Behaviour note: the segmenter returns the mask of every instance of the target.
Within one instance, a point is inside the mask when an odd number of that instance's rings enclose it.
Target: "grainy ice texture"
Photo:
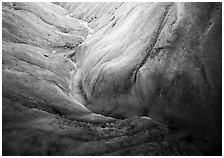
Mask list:
[[[2,139],[3,155],[221,155],[221,112],[222,106],[221,102],[222,84],[221,78],[222,52],[222,24],[221,3],[88,3],[38,3],[8,2],[2,4],[2,119]]]

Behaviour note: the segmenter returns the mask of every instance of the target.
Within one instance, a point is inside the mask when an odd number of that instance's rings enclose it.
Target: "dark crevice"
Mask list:
[[[86,94],[83,88],[81,80],[79,80],[78,85],[78,87],[81,93],[82,97],[84,97],[84,99],[87,103],[88,105],[88,99]]]
[[[142,60],[139,65],[136,66],[133,70],[134,74],[133,72],[133,78],[132,76],[133,81],[132,81],[134,85],[136,83],[137,75],[140,68],[145,64],[147,60],[150,56],[153,51],[154,47],[155,46],[160,35],[164,27],[166,22],[166,18],[170,10],[170,9],[173,5],[173,3],[168,3],[170,4],[167,4],[164,10],[165,10],[162,17],[164,17],[161,20],[160,24],[152,40],[152,42],[149,47],[145,50],[146,53],[144,58]],[[157,54],[159,53],[155,53],[155,55]]]

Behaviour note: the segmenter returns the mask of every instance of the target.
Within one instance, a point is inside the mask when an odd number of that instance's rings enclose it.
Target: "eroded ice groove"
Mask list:
[[[220,120],[218,111],[220,106],[216,103],[219,99],[220,75],[220,59],[221,3],[174,3],[169,7],[170,3],[57,3],[66,9],[51,3],[12,3],[3,3],[2,16],[3,31],[2,54],[2,90],[3,94],[2,111],[2,120],[3,155],[221,155],[221,149],[218,131]],[[130,80],[135,66],[139,69],[136,73],[136,82],[130,87]],[[207,88],[207,82],[203,80],[205,75],[211,82],[215,81],[211,93]],[[190,134],[193,124],[206,135]],[[186,126],[179,130],[180,126],[175,126],[175,121]],[[214,137],[208,137],[210,132]],[[120,119],[116,119],[107,116],[112,116]],[[202,123],[206,123],[206,129]],[[215,122],[214,126],[210,126]]]
[[[76,49],[69,49],[65,47],[64,49],[60,49],[54,50],[53,49],[52,54],[54,54],[58,55],[62,57],[67,57],[70,63],[74,66],[74,71],[73,69],[70,73],[71,79],[69,84],[70,94],[71,92],[70,97],[71,95],[74,99],[82,104],[86,105],[88,101],[86,99],[82,90],[80,86],[80,71],[82,70],[78,70],[78,68],[76,64],[72,59],[72,58],[76,52]],[[81,38],[84,40],[85,40],[91,37],[93,33],[93,29],[90,27],[89,27],[87,22],[83,20],[80,20],[76,18],[75,18],[71,16],[73,15],[69,14],[67,16],[77,21],[78,23],[86,28],[88,33],[87,34],[87,35]],[[61,33],[68,36],[71,34],[67,33]],[[81,42],[77,47],[82,44]]]
[[[74,98],[75,99],[79,101],[83,104],[85,105],[88,104],[88,100],[85,98],[85,94],[82,91],[82,87],[80,87],[80,83],[81,79],[80,72],[82,70],[78,70],[78,67],[77,67],[75,62],[73,61],[72,60],[72,56],[76,53],[76,49],[74,52],[74,49],[72,53],[67,53],[72,55],[67,55],[67,58],[68,56],[70,63],[71,61],[76,68],[76,71],[71,72],[72,76],[71,85],[71,90],[72,88],[71,94]],[[92,28],[88,26],[88,22],[87,22],[83,20],[76,19],[80,24],[81,25],[82,25],[87,28],[88,32],[87,36],[82,39],[86,40],[89,39],[92,35],[93,34],[93,30]],[[76,47],[78,48],[82,43],[81,43]],[[68,14],[69,17],[71,17],[71,14]]]

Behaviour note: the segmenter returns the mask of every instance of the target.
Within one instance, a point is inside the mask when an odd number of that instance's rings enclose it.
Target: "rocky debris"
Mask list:
[[[3,155],[216,155],[220,153],[218,146],[210,143],[209,141],[193,137],[186,132],[171,129],[148,118],[135,117],[124,120],[120,120],[110,123],[93,124],[91,123],[76,121],[65,118],[34,108],[29,108],[20,103],[8,98],[3,98],[3,105],[9,105],[7,106],[3,106],[4,113],[3,118]]]
[[[188,123],[185,113],[166,108],[166,96],[174,97],[174,101],[167,102],[175,108],[178,103],[181,108],[186,105],[186,114],[198,112],[194,107],[189,109],[187,105],[195,106],[184,99],[185,94],[195,104],[194,97],[199,97],[198,110],[204,101],[200,94],[209,94],[213,104],[219,108],[217,101],[219,101],[218,89],[220,72],[218,68],[219,64],[220,47],[219,25],[220,3],[197,5],[193,3],[78,3],[16,3],[2,3],[2,30],[3,34],[2,51],[2,111],[3,155],[221,155],[221,146],[217,140],[204,137],[199,137],[186,131],[177,129],[160,123],[146,117],[138,117],[133,115],[146,115],[162,122],[166,119],[169,123],[175,120],[182,120]],[[207,128],[202,132],[210,132],[214,111],[209,116],[208,122],[198,113],[203,122],[207,122]],[[207,102],[201,112],[207,114],[207,108],[211,102]],[[200,58],[205,63],[204,67],[197,65]],[[170,111],[168,115],[157,111],[163,109]],[[206,81],[201,74],[202,70],[208,76]],[[217,126],[215,125],[214,135],[217,136]],[[177,112],[184,116],[180,119],[177,115]],[[177,70],[184,73],[176,75]],[[215,37],[217,41],[209,41]],[[196,116],[195,125],[199,121]],[[214,56],[210,55],[211,48]],[[201,43],[195,45],[199,39]],[[197,56],[196,50],[201,53]],[[204,20],[203,15],[208,15]],[[165,107],[160,107],[163,102]],[[131,118],[120,119],[128,116]],[[171,42],[171,45],[163,45]],[[208,26],[208,22],[213,23]],[[214,77],[213,73],[218,73]],[[207,91],[208,86],[211,91]],[[219,117],[217,112],[217,121]],[[195,119],[192,115],[190,118]],[[192,57],[195,61],[191,61]]]

